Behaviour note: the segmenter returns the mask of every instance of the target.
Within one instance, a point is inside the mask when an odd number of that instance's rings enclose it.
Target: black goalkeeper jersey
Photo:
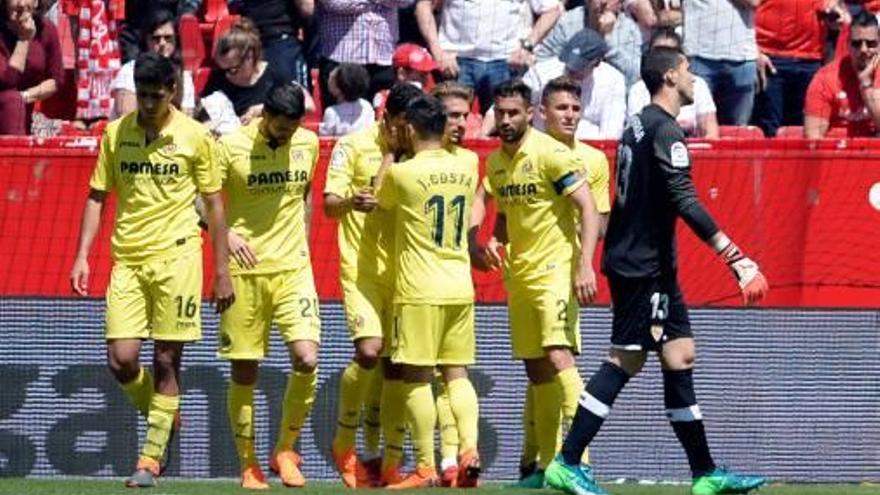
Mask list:
[[[619,144],[617,156],[616,195],[611,212],[605,240],[602,268],[605,274],[628,278],[676,276],[676,250],[675,229],[676,219],[680,216],[700,238],[706,241],[718,232],[718,228],[698,200],[690,172],[691,162],[683,131],[673,116],[656,104],[650,104],[640,113],[628,119],[627,126]]]

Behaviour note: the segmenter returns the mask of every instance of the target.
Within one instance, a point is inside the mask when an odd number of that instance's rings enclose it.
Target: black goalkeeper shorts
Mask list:
[[[691,338],[692,334],[687,310],[676,277],[639,278],[626,278],[610,275],[608,279],[611,294],[613,317],[611,343],[613,347],[623,350],[640,351],[659,350],[665,342],[680,338]]]

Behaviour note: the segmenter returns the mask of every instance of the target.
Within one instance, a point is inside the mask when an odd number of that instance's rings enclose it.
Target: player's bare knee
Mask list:
[[[631,377],[636,376],[641,370],[647,358],[647,353],[643,351],[623,351],[612,347],[606,360],[611,363],[622,369]]]
[[[687,338],[683,338],[670,341],[664,345],[660,356],[663,369],[672,370],[685,370],[694,368],[696,357],[696,352],[693,339]]]
[[[464,366],[443,366],[439,368],[445,382],[448,383],[454,380],[464,378],[468,378],[468,369]]]
[[[527,376],[530,382],[534,384],[541,384],[553,382],[557,373],[556,369],[552,362],[545,356],[540,358],[524,360],[525,367]]]
[[[576,363],[574,356],[570,348],[566,347],[550,347],[545,349],[545,354],[547,359],[553,367],[554,371],[557,373],[569,368],[574,367]]]
[[[355,356],[354,360],[363,368],[368,369],[373,369],[378,363],[381,357],[382,345],[382,341],[379,339],[368,338],[357,341],[355,348]]]
[[[127,359],[123,356],[117,356],[111,353],[108,353],[108,360],[107,362],[108,368],[118,382],[123,383],[127,383],[137,378],[140,370],[140,365],[137,359]]]
[[[428,383],[432,381],[433,377],[433,367],[427,366],[403,365],[402,370],[403,380],[408,383]]]
[[[382,358],[382,366],[383,376],[385,380],[403,380],[403,371],[402,366],[398,364],[394,364],[389,358]]]
[[[318,356],[316,351],[312,352],[305,352],[296,356],[293,363],[294,370],[300,373],[311,373],[315,371],[318,365]]]

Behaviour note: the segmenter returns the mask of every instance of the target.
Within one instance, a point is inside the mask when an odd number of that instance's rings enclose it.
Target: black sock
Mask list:
[[[692,370],[663,370],[664,386],[664,396],[667,415],[675,433],[687,455],[693,477],[699,477],[713,470],[715,465],[710,452],[700,411],[695,395]]]
[[[570,429],[563,443],[562,454],[567,464],[579,464],[584,451],[599,431],[617,396],[630,378],[622,368],[605,361],[591,378],[581,395],[577,411]]]

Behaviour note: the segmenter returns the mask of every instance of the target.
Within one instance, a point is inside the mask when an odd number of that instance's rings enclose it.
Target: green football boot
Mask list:
[[[742,475],[729,471],[725,468],[717,468],[710,472],[693,480],[692,491],[692,495],[740,494],[747,493],[760,487],[766,484],[767,480],[763,477]]]
[[[547,469],[545,475],[545,480],[548,486],[572,495],[610,495],[606,491],[599,486],[593,477],[591,468],[580,464],[574,465],[570,465],[566,464],[561,454],[558,454],[554,460]]]

